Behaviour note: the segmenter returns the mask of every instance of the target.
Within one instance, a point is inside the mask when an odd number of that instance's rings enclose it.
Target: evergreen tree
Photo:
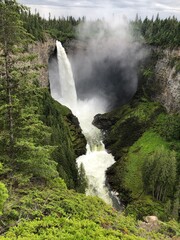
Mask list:
[[[85,191],[88,186],[88,180],[86,176],[85,170],[83,165],[81,162],[79,169],[78,184],[77,191],[81,193],[85,193]]]
[[[0,21],[1,26],[0,33],[1,60],[2,64],[1,71],[1,82],[2,94],[0,98],[1,106],[1,112],[0,125],[1,129],[0,140],[0,144],[2,144],[1,153],[1,159],[4,163],[9,165],[13,172],[22,172],[29,175],[29,177],[48,179],[58,176],[58,173],[56,169],[56,164],[51,157],[54,147],[49,145],[51,136],[50,130],[40,119],[40,115],[38,112],[38,104],[40,96],[41,95],[37,85],[35,83],[38,79],[37,73],[30,65],[35,56],[27,54],[24,49],[30,41],[31,37],[23,27],[23,24],[20,19],[21,11],[25,10],[23,6],[19,5],[16,1],[13,0],[9,1],[0,1]]]
[[[8,197],[8,192],[6,187],[4,183],[0,182],[0,214],[1,216],[4,204]],[[2,165],[0,162],[0,170],[2,170]]]
[[[164,149],[164,147],[161,147],[147,158],[144,164],[142,172],[144,183],[144,188],[147,193],[151,193],[154,198],[161,201],[165,201],[168,194],[172,194],[172,193],[176,178],[176,159],[175,154],[174,152],[170,152]]]
[[[146,17],[143,21],[137,17],[136,17],[135,21],[132,21],[131,24],[133,26],[134,30],[134,34],[136,37],[140,31],[141,34],[139,37],[139,41],[142,34],[143,38],[144,37],[146,43],[151,44],[149,45],[159,46],[163,48],[175,48],[180,46],[180,23],[175,17],[163,19],[160,19],[158,14],[155,19],[153,17],[151,20]]]
[[[178,183],[176,189],[177,187],[177,190],[174,195],[174,198],[172,211],[172,215],[175,220],[179,220],[180,216],[180,183]]]
[[[19,74],[17,71],[17,64],[15,54],[20,52],[22,44],[24,43],[22,39],[27,39],[27,34],[25,30],[22,26],[22,22],[20,20],[20,11],[24,8],[13,0],[5,1],[0,1],[0,44],[1,52],[0,56],[1,62],[1,83],[2,93],[1,104],[4,114],[6,114],[6,119],[4,122],[5,127],[8,132],[9,136],[8,149],[9,156],[14,157],[14,149],[15,137],[14,135],[15,115],[17,115],[17,100],[16,95],[19,84]]]

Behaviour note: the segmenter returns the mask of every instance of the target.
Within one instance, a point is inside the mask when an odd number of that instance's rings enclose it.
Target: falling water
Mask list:
[[[88,143],[87,146],[87,151],[86,155],[81,156],[77,159],[78,167],[82,163],[84,167],[88,181],[88,187],[86,191],[86,195],[91,195],[98,196],[108,203],[112,205],[112,198],[113,193],[110,193],[108,189],[105,184],[105,170],[109,167],[114,163],[114,159],[112,155],[107,153],[104,146],[102,142],[102,138],[101,131],[92,125],[93,117],[98,113],[104,113],[106,109],[106,102],[101,99],[93,97],[92,99],[84,100],[82,101],[77,99],[76,91],[71,65],[64,49],[59,41],[56,42],[57,49],[57,53],[59,72],[59,82],[61,91],[57,95],[57,91],[51,88],[51,93],[54,98],[61,103],[69,107],[78,118],[83,132],[86,137]]]
[[[72,109],[76,109],[77,97],[74,79],[71,67],[71,65],[65,51],[61,43],[62,42],[56,41],[57,52],[58,64],[59,76],[60,92],[57,94],[56,90],[54,95],[52,94],[53,97],[62,104]]]

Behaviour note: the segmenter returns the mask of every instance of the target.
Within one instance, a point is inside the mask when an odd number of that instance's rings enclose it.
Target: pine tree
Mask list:
[[[0,1],[0,22],[1,26],[0,33],[1,63],[1,81],[0,85],[3,94],[0,97],[1,108],[0,127],[0,139],[1,161],[9,166],[12,170],[12,172],[22,172],[25,174],[30,176],[47,180],[59,176],[56,168],[57,164],[51,157],[54,147],[49,145],[51,136],[49,128],[41,121],[38,106],[39,98],[41,98],[42,93],[38,88],[37,84],[34,83],[38,81],[38,76],[36,70],[33,70],[32,60],[36,57],[25,52],[25,49],[32,38],[23,27],[23,24],[20,19],[21,11],[25,10],[23,6],[19,5],[16,1],[13,0],[9,1]]]
[[[151,193],[154,198],[161,201],[165,201],[168,194],[171,194],[176,180],[176,170],[177,170],[175,153],[173,152],[168,151],[162,147],[156,151],[149,156],[146,160],[143,167],[142,172],[144,184],[144,188],[147,193]]]
[[[177,185],[177,190],[174,195],[174,198],[172,211],[172,215],[175,220],[178,220],[180,217],[180,181]]]
[[[0,56],[1,62],[1,83],[0,85],[2,89],[1,105],[4,101],[3,108],[4,113],[6,116],[6,120],[3,122],[8,131],[9,135],[8,152],[9,156],[13,159],[14,155],[14,146],[15,140],[14,131],[15,119],[15,115],[17,115],[16,109],[17,103],[16,95],[16,91],[18,87],[18,78],[19,76],[17,72],[17,64],[15,54],[19,53],[22,49],[22,45],[24,44],[28,37],[28,35],[25,30],[22,26],[22,22],[20,20],[20,13],[23,9],[22,5],[17,4],[15,0],[4,1],[0,1],[0,44],[1,52]],[[21,40],[25,38],[25,41]]]
[[[88,181],[85,171],[83,164],[81,163],[79,168],[78,183],[77,191],[81,193],[85,193],[85,191],[88,186]]]
[[[3,184],[5,183],[0,182],[0,214],[1,216],[4,204],[8,197],[8,191],[5,185]],[[0,162],[0,170],[2,170],[2,165]]]

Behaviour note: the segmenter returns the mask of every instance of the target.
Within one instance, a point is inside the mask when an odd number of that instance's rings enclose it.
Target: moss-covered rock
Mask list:
[[[150,127],[156,117],[159,113],[164,111],[163,107],[159,104],[154,102],[149,101],[143,97],[140,101],[136,100],[136,99],[129,104],[125,105],[124,106],[109,113],[101,115],[97,115],[94,121],[94,125],[105,131],[105,138],[104,140],[106,148],[111,151],[114,156],[116,160],[120,160],[124,152],[126,153],[128,148],[136,141],[141,137],[144,132]],[[103,125],[101,125],[101,121],[102,117],[104,121]],[[105,122],[107,121],[107,127]],[[113,121],[110,120],[113,119]]]

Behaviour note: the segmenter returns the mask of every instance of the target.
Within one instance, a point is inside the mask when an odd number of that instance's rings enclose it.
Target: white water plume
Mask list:
[[[89,195],[97,196],[101,198],[107,203],[112,205],[112,199],[110,198],[109,191],[105,184],[105,172],[107,168],[111,166],[114,162],[114,159],[112,155],[107,153],[105,150],[104,146],[102,143],[98,146],[94,146],[96,147],[94,149],[90,149],[88,144],[87,148],[87,152],[86,155],[81,156],[77,159],[78,167],[82,163],[84,167],[88,181],[88,189],[86,190],[86,194]]]
[[[74,79],[73,74],[71,67],[71,65],[66,54],[65,50],[62,45],[61,42],[57,41],[56,40],[57,54],[58,64],[59,76],[60,92],[55,91],[51,91],[52,97],[58,101],[62,104],[72,109],[76,109],[77,97]]]
[[[90,147],[92,147],[99,144],[102,138],[101,133],[102,132],[93,125],[92,124],[94,117],[97,113],[104,113],[106,108],[106,102],[99,98],[95,97],[91,99],[79,100],[78,100],[77,104],[77,108],[75,112],[75,113],[78,118],[80,122],[81,127]]]
[[[78,107],[76,114],[80,122],[81,127],[86,138],[88,143],[87,146],[87,151],[86,155],[80,156],[77,160],[78,166],[83,164],[86,174],[88,181],[88,187],[85,194],[90,195],[97,196],[103,199],[107,203],[112,205],[112,200],[109,194],[110,194],[109,190],[105,184],[106,179],[105,172],[115,161],[112,155],[107,153],[104,146],[102,142],[102,136],[101,131],[92,125],[93,117],[98,113],[104,113],[106,108],[106,102],[103,102],[102,99],[94,98],[93,99],[81,101],[79,100],[77,105]]]
[[[76,29],[78,41],[71,41],[71,46],[73,50],[70,58],[76,84],[78,97],[83,100],[89,97],[97,96],[107,100],[107,106],[106,111],[119,107],[129,101],[137,90],[138,78],[137,70],[141,62],[144,62],[145,56],[147,56],[147,50],[142,45],[134,36],[134,31],[132,25],[125,19],[114,18],[110,21],[101,20],[93,21],[85,21],[78,25]]]
[[[80,125],[87,140],[87,153],[77,159],[78,167],[82,163],[84,167],[88,180],[88,187],[86,191],[86,195],[91,195],[98,196],[108,203],[112,205],[112,202],[109,189],[106,187],[105,183],[106,179],[105,174],[106,169],[112,165],[115,161],[112,155],[107,153],[104,146],[102,142],[102,138],[101,131],[94,126],[92,124],[93,119],[96,114],[105,112],[107,103],[104,100],[97,97],[94,97],[90,99],[81,100],[77,100],[77,96],[76,91],[71,65],[64,49],[59,41],[56,42],[57,50],[57,56],[59,72],[59,80],[52,80],[50,76],[50,81],[54,81],[51,85],[51,93],[53,98],[70,108],[73,112],[79,119]],[[56,84],[61,87],[56,88]]]

